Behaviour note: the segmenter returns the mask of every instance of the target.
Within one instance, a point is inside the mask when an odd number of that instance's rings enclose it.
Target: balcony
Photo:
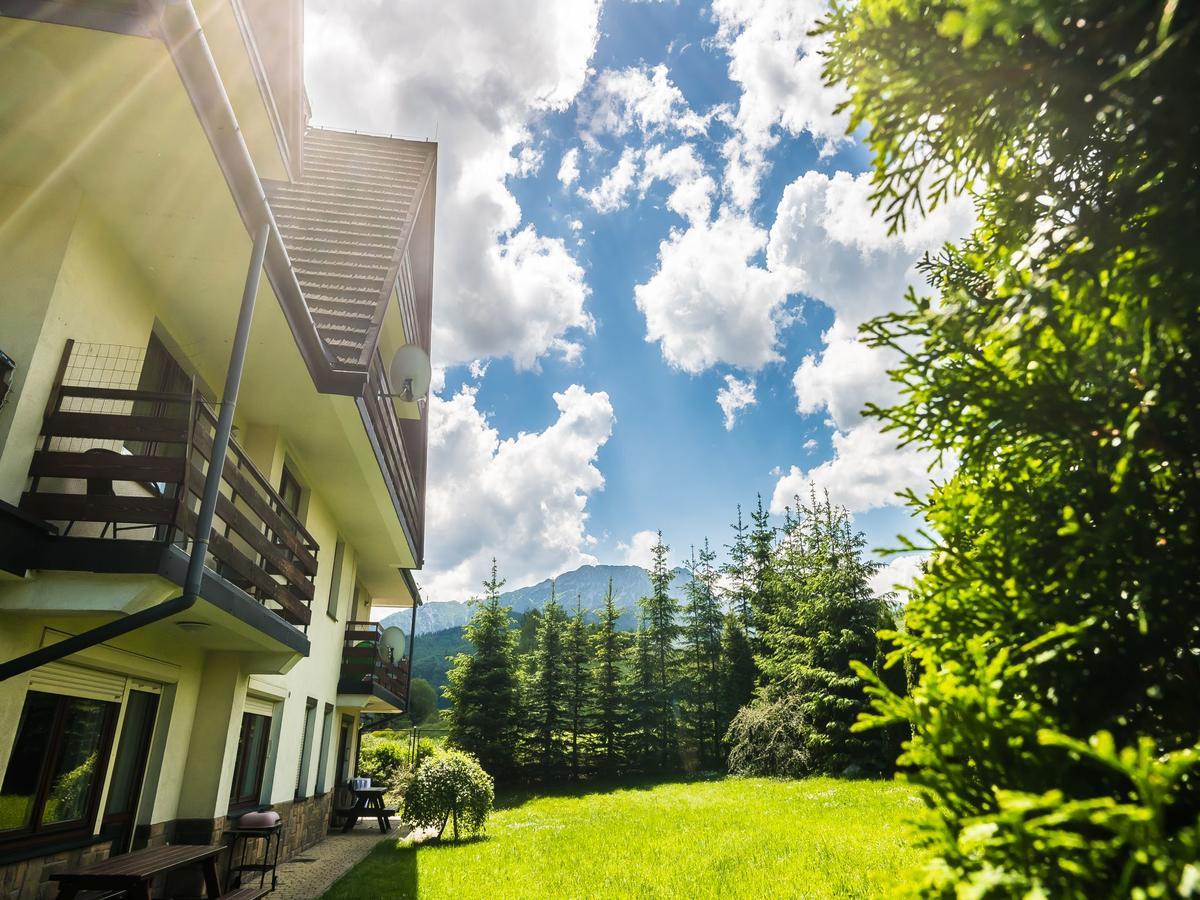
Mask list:
[[[407,655],[397,660],[385,658],[386,651],[381,651],[382,628],[377,622],[361,621],[349,621],[345,632],[340,679],[338,687],[339,705],[359,707],[367,712],[405,712],[409,684],[411,644]]]
[[[47,570],[156,573],[179,583],[195,531],[196,518],[213,449],[217,413],[196,390],[184,393],[112,386],[137,379],[140,360],[122,369],[119,349],[69,342],[45,411],[40,439],[29,469],[30,483],[19,504],[20,512],[52,524],[57,533],[46,537],[29,567]],[[205,600],[221,593],[229,610],[245,620],[244,606],[254,604],[273,615],[252,614],[249,618],[260,629],[275,619],[303,628],[309,621],[319,546],[237,442],[229,442],[202,591]]]

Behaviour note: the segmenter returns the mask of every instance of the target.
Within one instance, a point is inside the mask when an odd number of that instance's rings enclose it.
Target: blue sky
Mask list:
[[[895,444],[857,414],[864,401],[889,399],[888,360],[854,340],[859,322],[898,306],[920,252],[965,231],[970,209],[954,204],[902,235],[890,236],[870,211],[867,155],[832,109],[839,97],[821,88],[811,26],[822,6],[781,0],[717,0],[715,4],[535,0],[522,4],[461,2],[424,10],[414,26],[415,3],[379,4],[369,28],[331,2],[308,5],[308,85],[316,123],[417,136],[438,134],[440,159],[434,360],[445,379],[432,401],[428,565],[420,580],[431,599],[460,599],[476,585],[493,553],[515,587],[585,562],[642,562],[651,530],[662,529],[677,559],[707,536],[722,545],[739,502],[748,511],[758,493],[778,512],[791,493],[812,481],[849,507],[875,547],[914,527],[895,490],[926,483],[928,460]],[[754,400],[725,413],[717,401],[721,391]],[[917,559],[908,556],[887,574],[902,579]]]

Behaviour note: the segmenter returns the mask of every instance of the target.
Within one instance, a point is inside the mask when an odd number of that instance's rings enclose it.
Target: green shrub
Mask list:
[[[372,782],[394,788],[399,782],[409,762],[407,742],[368,735],[363,738],[359,759],[358,770],[360,775],[371,778]]]
[[[430,756],[418,768],[405,796],[404,819],[415,828],[436,828],[439,839],[449,822],[452,827],[453,840],[458,841],[460,829],[470,833],[481,831],[492,808],[494,797],[494,781],[480,766],[474,757],[461,751],[445,750]]]
[[[811,730],[805,723],[800,698],[793,694],[786,694],[773,702],[760,698],[741,708],[733,719],[725,738],[729,746],[728,767],[732,774],[747,776],[780,776],[797,778],[812,774],[816,768],[808,747]]]

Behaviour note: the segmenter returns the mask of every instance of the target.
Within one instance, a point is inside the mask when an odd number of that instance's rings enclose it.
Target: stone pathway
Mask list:
[[[336,832],[296,855],[292,860],[280,864],[278,871],[278,888],[268,896],[268,900],[313,900],[320,897],[338,879],[369,853],[380,841],[401,839],[409,834],[407,826],[397,827],[385,834],[379,834],[377,823],[373,821],[358,823],[353,831],[347,834]]]

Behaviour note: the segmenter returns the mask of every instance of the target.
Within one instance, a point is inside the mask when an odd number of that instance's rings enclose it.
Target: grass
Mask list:
[[[920,862],[907,821],[922,809],[910,788],[890,782],[817,779],[798,781],[729,778],[599,790],[578,789],[546,795],[514,794],[501,799],[483,837],[458,844],[385,842],[331,888],[324,900],[369,900],[386,897],[442,898],[603,897],[675,898],[738,897],[854,898],[880,896],[908,868]]]

